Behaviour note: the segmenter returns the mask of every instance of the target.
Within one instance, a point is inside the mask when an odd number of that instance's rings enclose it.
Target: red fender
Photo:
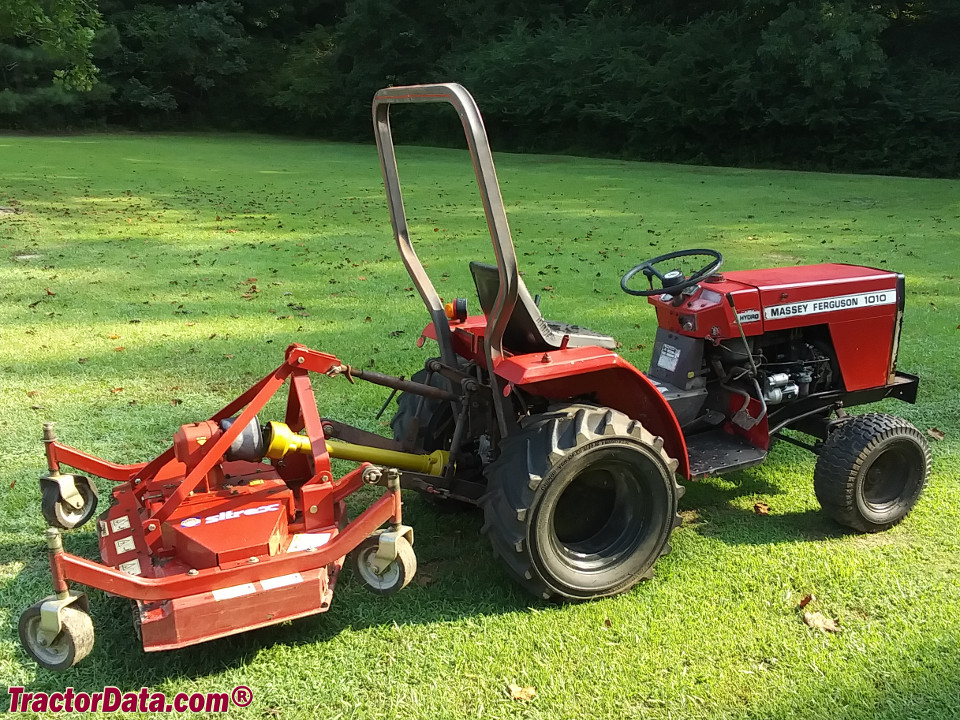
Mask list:
[[[616,409],[639,421],[647,430],[663,438],[664,447],[668,454],[679,461],[677,472],[686,479],[690,478],[689,463],[686,445],[679,423],[668,403],[652,382],[631,364],[615,353],[598,347],[583,347],[552,351],[548,353],[513,356],[502,360],[496,365],[495,372],[509,384],[535,395],[560,400],[583,395],[593,395],[600,405]]]

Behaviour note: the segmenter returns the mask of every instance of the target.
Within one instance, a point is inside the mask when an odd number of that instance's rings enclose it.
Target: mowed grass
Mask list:
[[[762,467],[689,485],[671,555],[659,561],[655,578],[621,597],[559,606],[525,596],[501,571],[482,538],[478,514],[442,515],[410,496],[405,515],[416,530],[420,580],[393,598],[377,599],[346,572],[326,614],[174,652],[144,655],[134,635],[128,601],[90,592],[97,644],[87,660],[63,675],[40,670],[19,647],[15,626],[21,609],[50,593],[36,478],[43,466],[41,422],[55,420],[62,440],[115,462],[145,461],[165,448],[178,425],[207,417],[281,362],[286,345],[299,341],[358,365],[409,377],[433,351],[414,345],[427,317],[394,248],[375,148],[255,136],[0,137],[0,462],[4,477],[0,514],[0,683],[47,691],[151,688],[163,692],[225,691],[247,684],[256,698],[238,717],[407,718],[960,718],[960,394],[960,182],[707,168],[498,154],[500,179],[525,280],[546,314],[618,336],[625,358],[646,368],[656,322],[648,305],[619,291],[619,276],[634,264],[659,253],[690,247],[715,247],[730,270],[839,260],[904,271],[909,289],[899,366],[922,377],[918,405],[883,404],[926,430],[938,428],[931,484],[905,523],[876,537],[846,533],[820,514],[812,488],[813,456],[781,442]],[[415,242],[442,296],[475,298],[466,263],[493,258],[468,158],[464,152],[403,147],[400,167]],[[373,418],[387,394],[381,387],[320,378],[314,383],[321,413],[388,434],[388,416]],[[809,593],[817,597],[808,608],[838,620],[842,633],[825,635],[804,625],[798,602]],[[97,558],[92,524],[66,535],[67,549]],[[530,701],[509,699],[510,683],[537,689]],[[760,500],[770,506],[769,517],[753,514]],[[102,481],[101,507],[107,506],[109,483]]]

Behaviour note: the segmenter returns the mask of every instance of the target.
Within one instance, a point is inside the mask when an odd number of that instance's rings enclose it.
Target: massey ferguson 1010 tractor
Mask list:
[[[354,555],[356,577],[378,594],[391,594],[408,584],[416,570],[412,529],[402,524],[400,488],[414,489],[439,502],[482,506],[485,532],[510,575],[538,597],[586,599],[621,593],[652,574],[653,565],[668,549],[684,480],[743,469],[764,461],[773,437],[788,428],[811,437],[811,442],[780,436],[818,454],[813,486],[822,506],[837,522],[860,531],[882,531],[902,520],[917,501],[930,471],[930,451],[922,435],[908,422],[887,414],[846,415],[845,408],[891,397],[915,402],[919,378],[895,370],[905,294],[902,274],[842,264],[719,273],[723,258],[714,250],[683,250],[648,259],[623,275],[621,288],[652,303],[659,322],[650,368],[645,374],[617,354],[615,339],[572,324],[546,321],[522,282],[484,126],[472,97],[458,84],[385,88],[374,96],[373,115],[393,230],[402,259],[432,318],[422,335],[436,342],[440,351],[410,381],[351,367],[334,356],[292,344],[279,367],[208,420],[178,428],[171,448],[150,462],[116,466],[59,443],[51,426],[44,430],[49,472],[40,479],[55,594],[23,611],[19,628],[24,646],[42,666],[60,671],[80,660],[94,645],[86,595],[69,589],[69,580],[136,600],[135,620],[146,651],[175,648],[327,610],[346,554]],[[413,248],[404,211],[390,123],[391,107],[411,103],[451,103],[463,123],[497,263],[469,262],[481,311],[470,315],[465,298],[443,304]],[[322,416],[314,402],[311,375],[370,381],[400,392],[391,440]],[[97,493],[89,478],[61,472],[61,464],[115,482],[112,505],[98,520],[102,565],[65,552],[59,528],[79,527],[95,513]],[[382,497],[351,521],[343,500],[365,483],[383,487]],[[257,415],[276,391],[290,381],[284,422],[261,423]],[[359,467],[336,480],[329,458],[355,460]],[[700,267],[687,275],[682,269],[691,257]]]

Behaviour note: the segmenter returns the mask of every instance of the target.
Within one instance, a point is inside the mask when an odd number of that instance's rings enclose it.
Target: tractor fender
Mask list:
[[[648,430],[663,439],[663,446],[667,453],[679,463],[677,473],[686,479],[690,477],[688,453],[681,427],[669,404],[653,383],[633,365],[615,353],[598,347],[581,347],[556,350],[541,354],[516,355],[502,359],[496,364],[495,373],[507,383],[505,392],[518,388],[533,395],[559,401],[591,395],[599,405],[619,410],[638,421]]]

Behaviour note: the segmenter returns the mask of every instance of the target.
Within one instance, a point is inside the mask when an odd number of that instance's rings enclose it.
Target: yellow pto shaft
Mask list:
[[[390,467],[437,476],[441,475],[449,459],[449,452],[438,450],[428,454],[415,454],[365,446],[329,439],[326,442],[327,453],[334,458],[359,462],[369,462]],[[279,459],[292,452],[307,454],[312,452],[311,443],[308,437],[296,434],[284,423],[269,422],[269,438],[265,456],[272,459]]]

